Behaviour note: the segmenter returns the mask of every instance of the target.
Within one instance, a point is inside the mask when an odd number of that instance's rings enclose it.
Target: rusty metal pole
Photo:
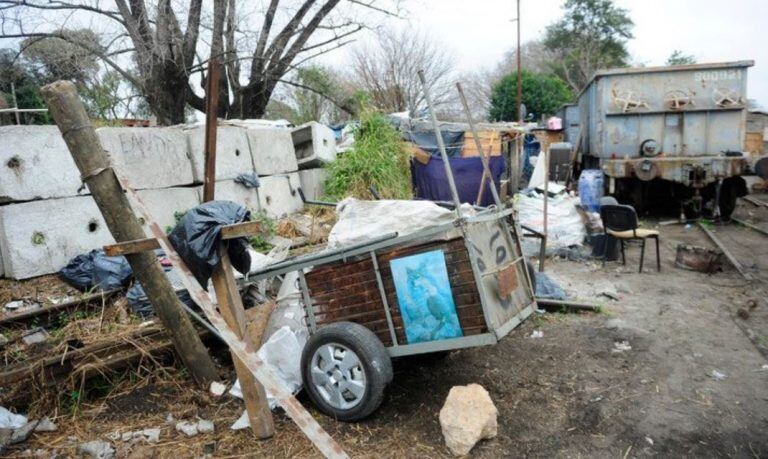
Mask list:
[[[66,81],[57,81],[42,88],[41,92],[69,150],[111,233],[117,242],[131,241],[145,238],[145,233],[131,206],[88,117],[74,85]],[[167,330],[182,361],[196,381],[206,389],[211,381],[219,380],[215,365],[192,325],[154,253],[144,252],[126,256],[136,278],[142,285],[159,318]]]
[[[220,77],[220,65],[218,58],[214,58],[209,61],[208,75],[206,85],[206,109],[205,142],[204,150],[205,158],[205,172],[203,188],[203,202],[214,200],[215,190],[216,164],[215,155],[217,136],[217,118],[219,93],[218,89],[218,85]]]

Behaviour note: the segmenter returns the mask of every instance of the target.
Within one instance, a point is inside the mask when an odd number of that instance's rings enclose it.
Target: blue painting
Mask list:
[[[407,342],[414,343],[461,337],[462,333],[452,295],[443,250],[435,250],[392,260],[390,264],[401,314],[404,323]]]

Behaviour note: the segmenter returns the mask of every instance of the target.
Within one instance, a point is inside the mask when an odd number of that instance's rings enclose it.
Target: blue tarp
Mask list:
[[[411,161],[412,180],[416,199],[451,202],[452,198],[442,159],[438,156],[432,156],[429,163],[425,165],[417,161]],[[474,157],[462,158],[448,158],[452,170],[461,202],[475,204],[483,172],[482,161],[480,157]],[[504,170],[504,158],[500,156],[491,156],[490,161],[490,167],[494,182],[498,191],[499,182]],[[490,188],[490,183],[487,183],[480,206],[488,206],[494,203]]]

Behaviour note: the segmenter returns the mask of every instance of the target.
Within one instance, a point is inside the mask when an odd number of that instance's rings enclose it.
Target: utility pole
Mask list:
[[[517,0],[517,15],[516,19],[517,25],[517,50],[516,54],[517,66],[517,88],[516,111],[518,121],[522,123],[521,103],[522,93],[521,70],[521,46],[520,23],[520,0]]]

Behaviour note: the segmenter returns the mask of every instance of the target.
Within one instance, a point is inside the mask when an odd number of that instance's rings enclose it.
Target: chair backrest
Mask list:
[[[617,200],[612,196],[604,196],[600,198],[599,203],[600,206],[609,205],[617,205],[619,204]]]
[[[618,231],[635,230],[638,226],[636,213],[633,207],[628,205],[604,205],[600,207],[600,213],[604,228],[608,230]]]

